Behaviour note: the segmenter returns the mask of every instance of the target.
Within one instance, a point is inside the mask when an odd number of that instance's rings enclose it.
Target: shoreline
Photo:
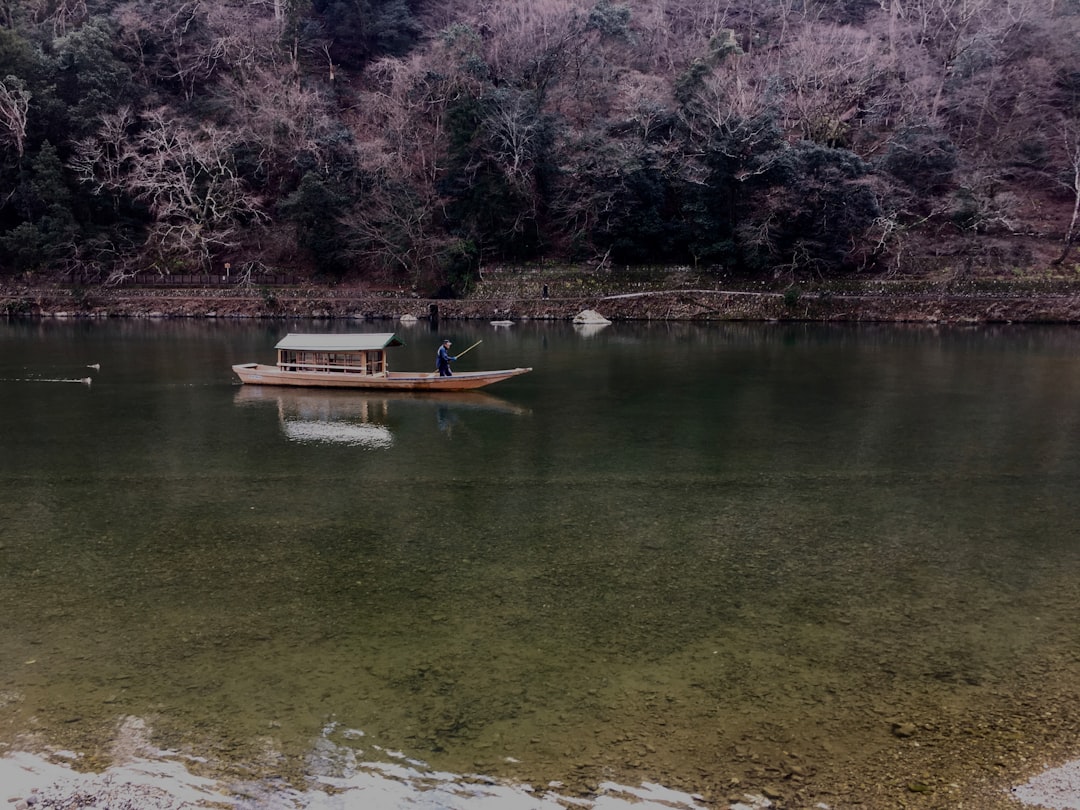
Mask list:
[[[343,810],[362,806],[366,810],[395,810],[420,804],[445,810],[479,810],[497,805],[502,810],[556,810],[567,806],[588,810],[709,810],[702,797],[652,784],[630,787],[607,782],[599,786],[595,800],[562,795],[558,783],[540,789],[474,774],[460,775],[433,771],[424,764],[384,750],[380,761],[359,761],[319,740],[314,747],[318,760],[305,790],[286,785],[271,777],[231,782],[193,775],[176,752],[155,750],[143,741],[138,752],[98,773],[82,773],[41,755],[18,750],[0,756],[0,799],[16,810],[65,810],[72,807],[103,806],[113,810],[189,810],[226,807],[242,810]],[[747,794],[738,804],[742,810],[765,810],[772,805],[760,794]],[[56,756],[73,757],[69,752],[57,752]]]
[[[466,297],[451,299],[424,298],[402,289],[372,289],[359,285],[97,287],[24,283],[0,285],[0,317],[72,318],[341,319],[355,320],[413,318],[420,320],[517,320],[566,321],[591,308],[610,320],[714,322],[746,321],[961,324],[1080,324],[1080,282],[1062,278],[941,280],[836,280],[784,285],[720,280],[703,286],[701,278],[664,277],[657,283],[640,283],[589,276],[543,282],[548,276],[536,271],[520,274],[492,273]]]
[[[175,752],[152,750],[145,740],[138,745],[139,751],[100,772],[80,772],[54,759],[78,760],[71,752],[55,752],[53,759],[25,751],[10,751],[0,756],[0,799],[14,810],[65,810],[72,807],[103,806],[115,810],[190,810],[227,807],[242,810],[340,810],[362,806],[367,810],[396,810],[421,804],[448,810],[481,810],[496,803],[500,810],[556,810],[571,807],[587,810],[707,810],[712,807],[728,810],[765,810],[784,806],[757,792],[738,792],[714,805],[701,796],[646,783],[635,788],[605,781],[592,799],[562,795],[558,782],[540,789],[475,775],[458,775],[431,771],[425,765],[392,753],[400,762],[338,762],[339,752],[321,752],[331,766],[316,775],[308,775],[308,789],[289,787],[272,778],[230,783],[193,774]],[[1011,795],[1017,807],[1068,810],[1080,809],[1080,759],[1055,767],[1045,767],[1024,783],[1002,790],[1002,800]],[[826,802],[816,803],[818,810],[840,810]]]

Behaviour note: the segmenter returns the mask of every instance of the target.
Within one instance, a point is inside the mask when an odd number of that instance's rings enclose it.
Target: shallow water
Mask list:
[[[0,742],[15,748],[51,745],[78,751],[88,767],[109,762],[117,725],[126,717],[147,718],[158,745],[207,757],[205,769],[247,776],[279,773],[299,784],[318,767],[320,740],[363,751],[394,751],[456,773],[480,772],[588,793],[612,776],[627,785],[651,781],[717,798],[769,783],[786,796],[856,788],[857,774],[876,769],[886,805],[915,778],[927,783],[928,749],[950,762],[950,785],[979,778],[988,751],[1001,760],[1077,676],[1079,611],[1080,331],[1064,328],[946,329],[891,327],[616,325],[589,334],[561,324],[442,324],[459,347],[485,341],[458,365],[463,369],[533,366],[535,372],[469,396],[448,399],[241,387],[230,374],[231,363],[271,360],[273,343],[286,331],[349,331],[344,323],[12,322],[0,324]],[[428,369],[441,331],[378,322],[359,327],[403,335],[393,368]],[[914,739],[889,733],[893,723],[914,723]]]

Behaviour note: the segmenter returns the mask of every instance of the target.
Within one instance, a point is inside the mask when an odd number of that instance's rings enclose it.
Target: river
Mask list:
[[[994,796],[1048,755],[1076,754],[1080,673],[1080,330],[1063,327],[951,328],[856,325],[621,323],[591,331],[563,323],[373,323],[145,320],[0,320],[0,751],[62,752],[85,771],[113,764],[121,731],[132,729],[197,775],[295,789],[402,764],[490,783],[544,787],[566,798],[595,796],[602,785],[661,785],[709,808],[760,795],[787,807],[950,807],[964,798]],[[484,341],[456,364],[463,370],[532,366],[534,371],[476,394],[446,398],[240,386],[229,365],[273,359],[273,345],[286,331],[396,331],[407,346],[390,350],[392,368],[428,370],[443,335],[459,349]]]

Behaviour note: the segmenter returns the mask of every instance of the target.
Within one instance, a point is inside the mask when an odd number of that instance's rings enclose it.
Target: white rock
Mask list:
[[[612,322],[595,310],[587,309],[578,313],[573,319],[573,323],[578,324],[609,324]]]

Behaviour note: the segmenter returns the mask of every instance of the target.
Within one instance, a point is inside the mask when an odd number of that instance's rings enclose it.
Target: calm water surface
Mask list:
[[[534,366],[535,372],[469,396],[440,398],[240,387],[230,364],[273,359],[272,345],[287,331],[350,331],[347,323],[11,322],[0,322],[0,747],[60,747],[80,753],[87,767],[104,764],[123,718],[146,718],[158,745],[207,757],[206,768],[240,775],[281,774],[298,782],[318,766],[319,747],[396,752],[442,769],[590,790],[608,778],[664,783],[718,802],[733,790],[770,786],[791,803],[875,789],[881,806],[950,806],[943,797],[1013,767],[1027,741],[1063,746],[1080,666],[1080,331],[1064,328],[957,329],[762,325],[613,325],[591,335],[562,324],[413,326],[364,323],[362,330],[397,331],[409,345],[391,355],[393,368],[427,370],[444,332],[459,348],[485,341],[457,364],[462,369]],[[892,734],[893,723],[913,725],[913,737]]]

